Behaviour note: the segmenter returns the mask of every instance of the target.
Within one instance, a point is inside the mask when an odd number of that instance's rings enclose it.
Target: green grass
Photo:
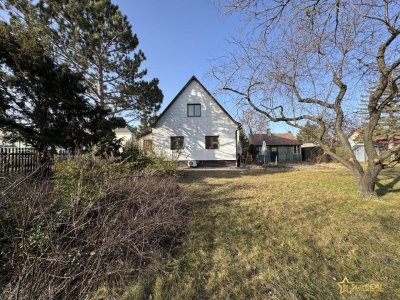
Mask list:
[[[400,299],[400,168],[382,172],[378,186],[379,199],[363,199],[358,196],[351,173],[338,165],[330,164],[324,166],[295,168],[291,170],[217,171],[193,171],[185,173],[181,183],[193,191],[195,206],[187,235],[176,256],[156,278],[143,280],[146,284],[134,286],[141,293],[131,294],[131,298],[139,298],[146,291],[152,293],[155,299],[349,299]],[[360,292],[340,296],[337,284],[345,275],[351,281],[383,283],[384,293]]]

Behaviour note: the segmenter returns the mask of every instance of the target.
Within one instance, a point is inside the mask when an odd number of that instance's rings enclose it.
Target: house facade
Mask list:
[[[348,138],[351,147],[356,158],[359,162],[364,162],[368,161],[368,156],[366,152],[364,143],[362,139],[362,129],[357,129],[352,132]],[[384,150],[384,146],[379,144],[375,141],[375,149],[378,154],[383,148]]]
[[[200,165],[214,162],[235,163],[237,155],[238,133],[238,124],[194,75],[186,84],[161,114],[151,132],[140,139],[140,143],[145,149],[151,147],[155,153],[169,157],[184,162],[195,162]]]
[[[267,133],[257,134],[249,134],[249,144],[252,144],[256,146],[258,153],[258,158],[260,163],[277,162],[302,162],[301,144],[291,132],[285,133],[277,133],[273,134],[269,129]],[[266,151],[264,155],[262,152],[262,147],[264,140],[266,145]]]
[[[30,146],[25,143],[21,141],[17,141],[13,142],[8,141],[5,137],[9,132],[5,132],[0,130],[0,148],[30,148]]]
[[[133,133],[132,129],[128,126],[121,128],[117,128],[114,130],[116,137],[117,140],[121,140],[121,145],[123,146],[128,142],[132,141],[133,139]]]

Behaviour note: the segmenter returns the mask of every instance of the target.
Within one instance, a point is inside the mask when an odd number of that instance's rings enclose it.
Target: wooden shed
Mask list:
[[[320,146],[313,143],[303,143],[301,147],[302,156],[302,160],[305,161],[313,163],[330,162],[332,161],[332,158],[328,155],[324,153],[324,150]],[[336,152],[335,148],[331,147],[332,152]]]
[[[279,162],[298,162],[302,161],[301,150],[301,144],[291,132],[283,133],[278,133],[274,134],[268,129],[267,133],[257,134],[253,134],[249,135],[249,144],[254,144],[256,147],[258,152],[259,162],[262,163],[265,161],[265,163],[278,161]],[[266,144],[266,150],[265,157],[261,151],[263,140]]]

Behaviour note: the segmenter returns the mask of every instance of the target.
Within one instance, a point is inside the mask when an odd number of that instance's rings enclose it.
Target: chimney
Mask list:
[[[268,128],[267,131],[267,136],[271,136],[271,129]]]

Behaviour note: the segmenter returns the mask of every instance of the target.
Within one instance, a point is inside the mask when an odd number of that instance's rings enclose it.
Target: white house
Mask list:
[[[128,142],[133,140],[133,135],[132,130],[129,126],[122,128],[117,128],[114,130],[116,137],[116,139],[120,139],[121,141],[122,146],[126,144]]]
[[[5,137],[7,134],[8,133],[0,130],[0,147],[11,148],[29,148],[30,146],[21,141],[17,141],[12,143],[8,141]]]
[[[348,138],[348,140],[350,144],[354,154],[356,158],[359,162],[364,162],[368,161],[368,157],[365,148],[363,141],[360,138],[360,134],[362,133],[362,129],[356,129]],[[379,144],[375,144],[375,149],[379,155],[380,149]]]
[[[194,75],[161,114],[158,119],[151,133],[146,135],[141,138],[141,142],[144,148],[152,147],[155,153],[162,154],[176,159],[183,162],[188,161],[202,165],[215,162],[233,163],[236,161],[238,140],[238,124]]]

